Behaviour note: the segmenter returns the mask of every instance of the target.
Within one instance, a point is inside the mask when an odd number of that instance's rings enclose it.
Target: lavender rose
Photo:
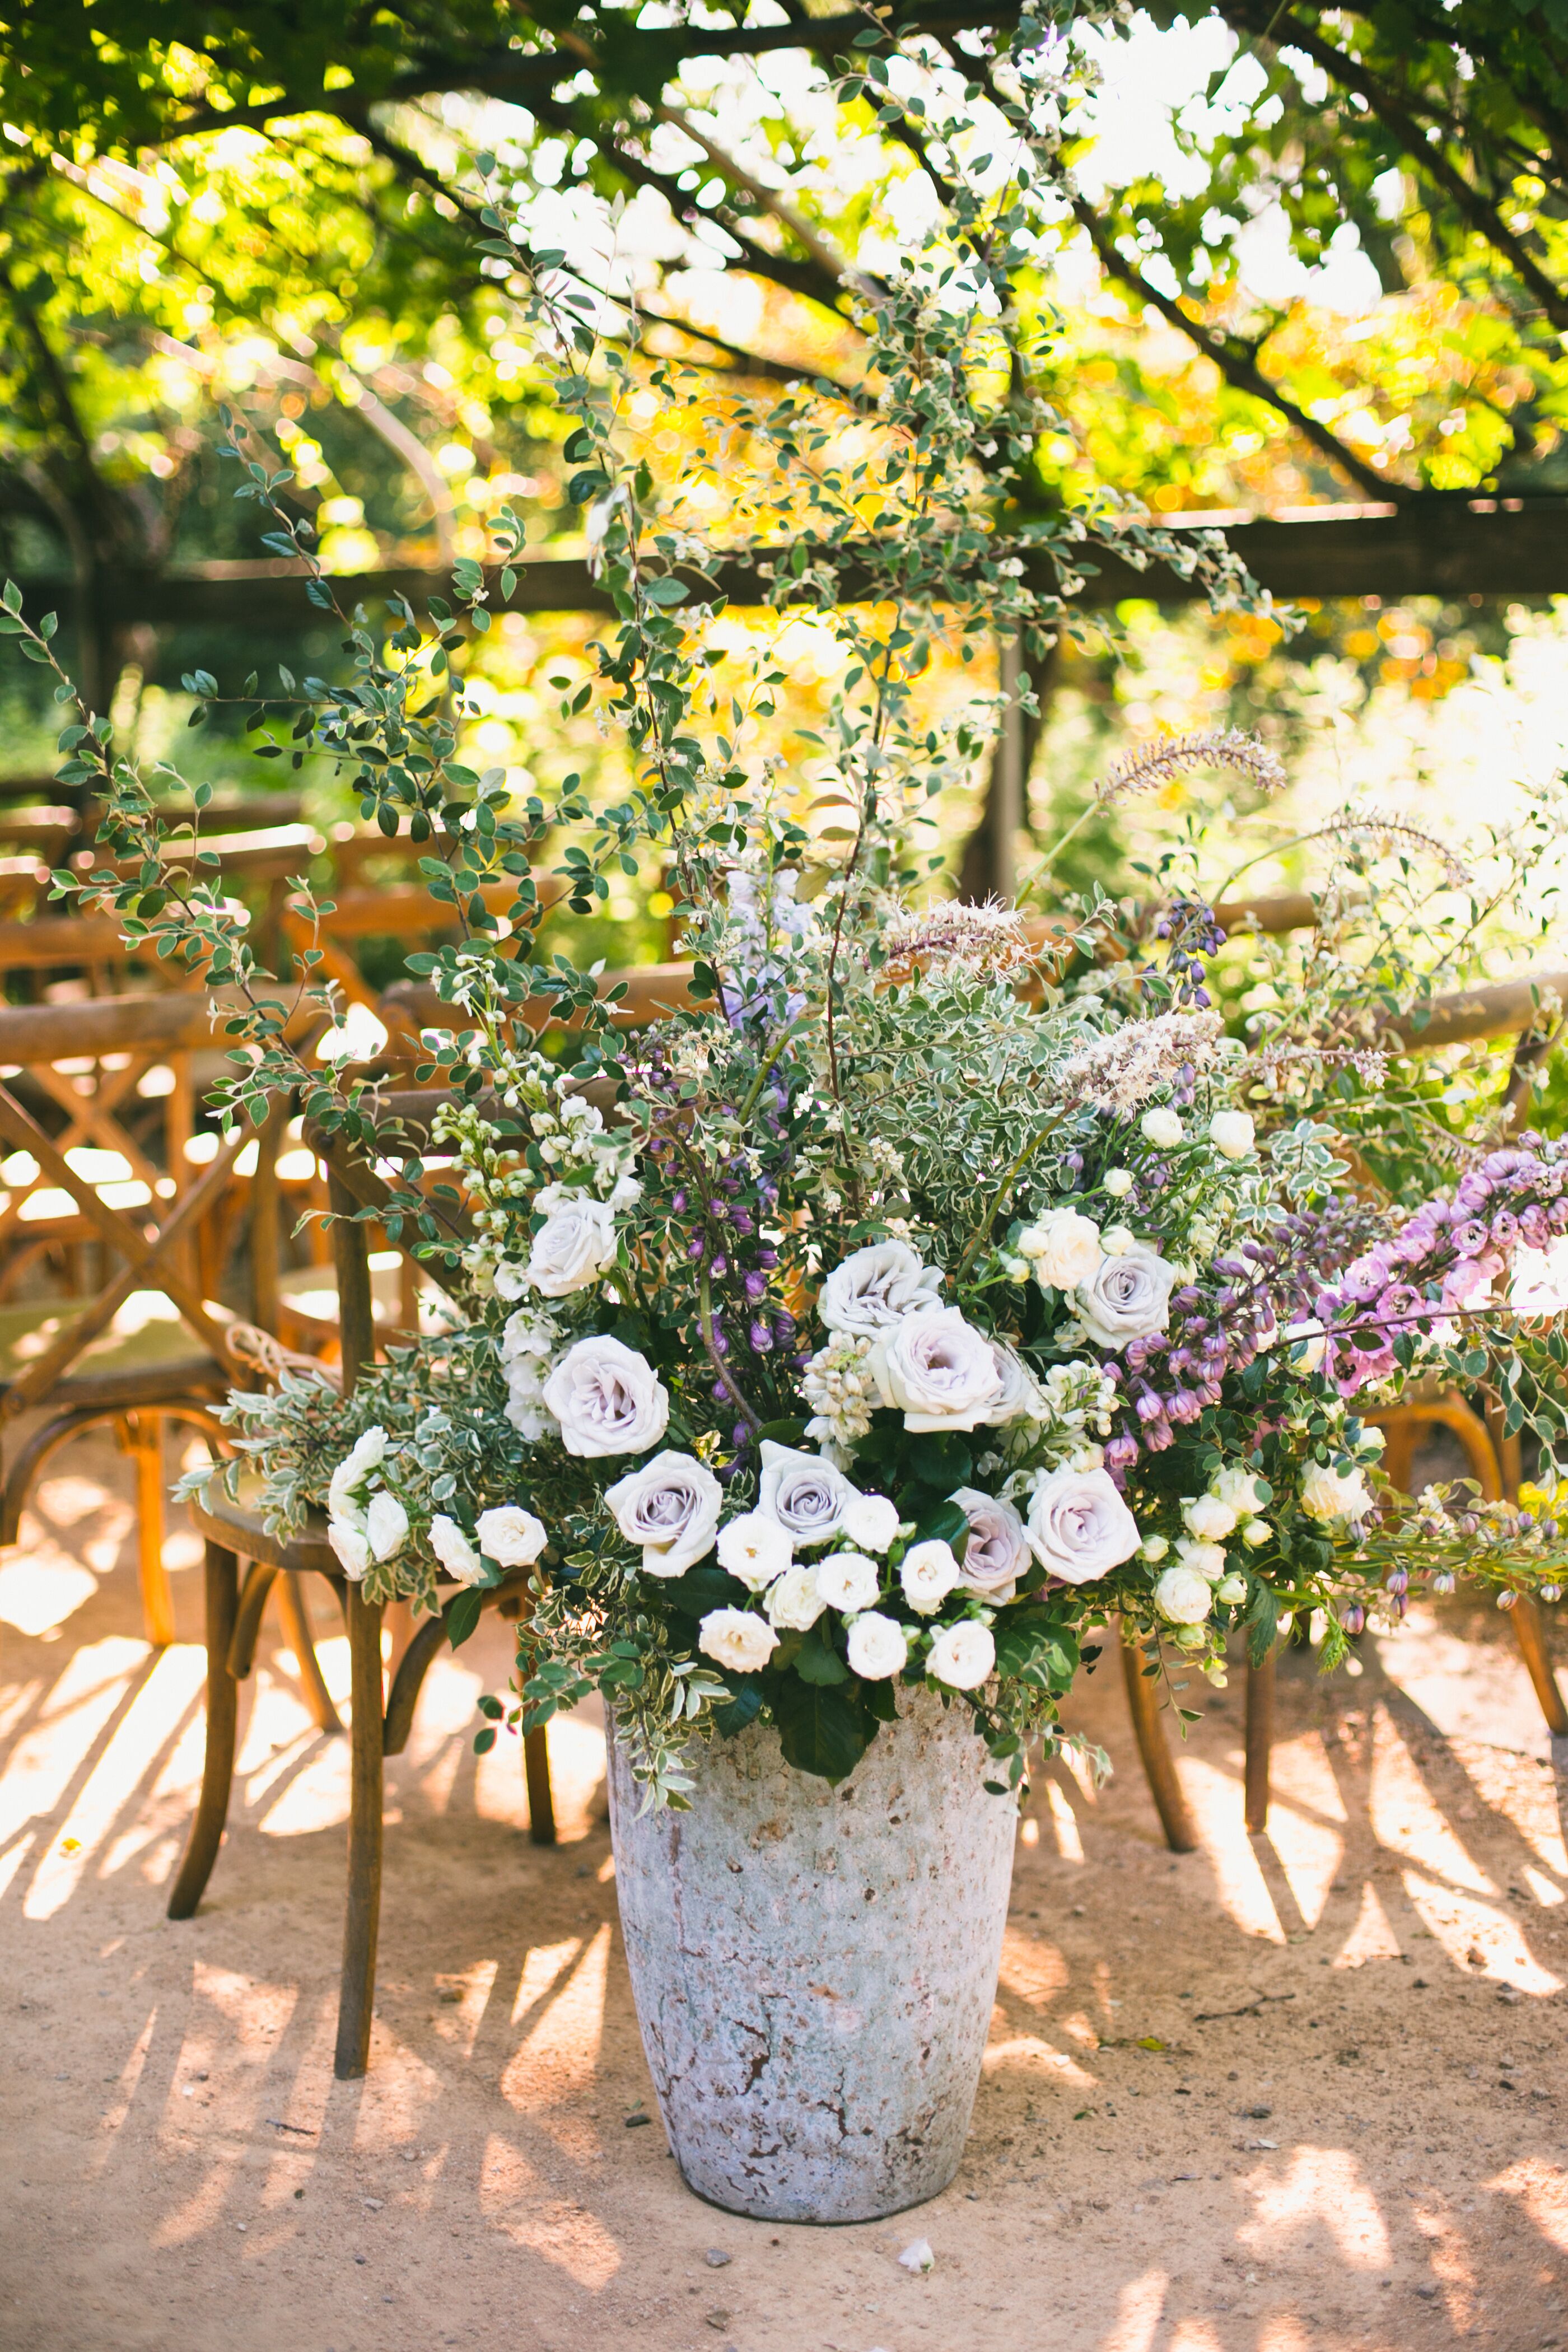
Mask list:
[[[569,1454],[588,1458],[645,1453],[664,1436],[668,1419],[669,1395],[645,1358],[611,1337],[595,1337],[576,1342],[555,1367],[542,1389],[542,1402],[560,1424],[563,1444]]]
[[[1026,1521],[1027,1539],[1037,1559],[1055,1577],[1073,1584],[1096,1580],[1132,1556],[1142,1542],[1138,1528],[1111,1478],[1104,1470],[1077,1471],[1063,1468],[1049,1475],[1034,1489]]]
[[[906,1316],[928,1313],[940,1306],[941,1272],[923,1265],[913,1250],[902,1242],[890,1241],[852,1252],[825,1280],[817,1303],[818,1318],[829,1331],[873,1338],[901,1322]]]
[[[1173,1268],[1147,1244],[1135,1242],[1117,1255],[1107,1256],[1089,1281],[1079,1286],[1072,1297],[1092,1341],[1101,1348],[1119,1351],[1131,1340],[1168,1328],[1170,1293],[1175,1279]]]
[[[970,1488],[961,1488],[951,1497],[967,1516],[970,1532],[962,1567],[962,1587],[975,1596],[1002,1604],[1015,1597],[1017,1580],[1026,1571],[1032,1557],[1023,1519],[1011,1503]]]
[[[608,1203],[550,1186],[536,1195],[535,1205],[545,1210],[546,1223],[533,1236],[528,1267],[529,1281],[543,1297],[563,1297],[595,1282],[614,1260],[617,1249],[614,1217]]]
[[[714,1475],[692,1456],[668,1449],[605,1490],[605,1499],[626,1541],[643,1546],[643,1572],[668,1579],[680,1575],[711,1549],[722,1503],[722,1490]]]
[[[819,1457],[765,1439],[761,1446],[762,1468],[756,1512],[777,1522],[796,1544],[823,1541],[840,1533],[845,1511],[857,1497],[857,1491],[844,1474]]]
[[[868,1362],[886,1402],[902,1412],[906,1429],[911,1432],[971,1431],[984,1423],[1002,1397],[1004,1381],[990,1339],[968,1323],[955,1307],[910,1317],[875,1345]]]

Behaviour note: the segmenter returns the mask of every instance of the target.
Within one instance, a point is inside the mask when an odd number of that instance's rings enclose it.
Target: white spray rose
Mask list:
[[[1011,1503],[971,1488],[961,1488],[951,1498],[965,1512],[970,1532],[960,1575],[964,1589],[981,1598],[1002,1603],[1013,1599],[1017,1580],[1029,1567],[1031,1555],[1023,1518]]]
[[[332,1473],[329,1487],[328,1507],[331,1516],[342,1517],[356,1517],[363,1508],[359,1492],[372,1474],[380,1467],[385,1454],[388,1439],[384,1428],[374,1424],[361,1434],[347,1455]]]
[[[535,1205],[546,1209],[546,1223],[533,1236],[528,1265],[529,1277],[534,1288],[547,1297],[563,1297],[595,1282],[615,1260],[616,1242],[614,1214],[608,1204],[584,1195],[563,1193],[553,1185],[538,1193]]]
[[[816,1622],[826,1605],[813,1568],[802,1562],[789,1566],[766,1592],[764,1602],[770,1622],[778,1630],[804,1632]]]
[[[458,1523],[446,1514],[438,1514],[430,1521],[429,1545],[447,1574],[461,1584],[471,1587],[483,1581],[487,1573],[482,1558]]]
[[[1248,1157],[1255,1149],[1255,1123],[1251,1116],[1240,1109],[1217,1111],[1209,1121],[1208,1135],[1216,1150],[1226,1159],[1235,1161]]]
[[[903,1412],[905,1428],[912,1433],[971,1431],[982,1424],[1001,1396],[1003,1381],[986,1336],[966,1322],[959,1309],[950,1307],[910,1317],[875,1345],[868,1361],[886,1402]]]
[[[1314,1463],[1305,1468],[1300,1482],[1301,1505],[1307,1515],[1323,1523],[1363,1518],[1373,1507],[1373,1500],[1359,1468],[1345,1474]]]
[[[661,1439],[668,1423],[669,1394],[644,1357],[611,1337],[595,1337],[577,1341],[555,1366],[542,1390],[543,1402],[560,1425],[562,1441],[568,1454],[589,1458],[645,1453]]]
[[[1101,1179],[1102,1188],[1109,1196],[1114,1199],[1123,1199],[1132,1191],[1134,1180],[1131,1171],[1121,1167],[1107,1171]]]
[[[504,1568],[531,1565],[539,1558],[548,1540],[547,1530],[539,1518],[522,1507],[508,1505],[491,1507],[479,1516],[475,1528],[482,1550]]]
[[[363,1580],[371,1563],[372,1556],[368,1540],[364,1531],[347,1518],[335,1517],[329,1521],[328,1533],[329,1541],[348,1579],[356,1582]]]
[[[962,1578],[962,1570],[951,1548],[944,1540],[931,1538],[913,1544],[905,1554],[899,1570],[901,1586],[908,1603],[919,1615],[933,1614]]]
[[[889,1241],[853,1252],[826,1277],[817,1301],[818,1318],[830,1332],[875,1337],[910,1316],[927,1313],[939,1307],[942,1276],[939,1269],[926,1267],[907,1243]]]
[[[840,1516],[840,1532],[848,1542],[878,1555],[885,1553],[898,1533],[900,1519],[897,1507],[884,1496],[874,1494],[858,1494],[844,1507]]]
[[[1090,1218],[1071,1208],[1057,1208],[1036,1220],[1019,1234],[1016,1245],[1018,1255],[1028,1260],[1037,1283],[1068,1291],[1092,1276],[1102,1255],[1100,1228]]]
[[[1134,1242],[1118,1255],[1107,1257],[1089,1281],[1078,1286],[1072,1299],[1093,1343],[1106,1349],[1121,1350],[1131,1340],[1169,1328],[1169,1297],[1175,1279],[1174,1269],[1147,1244]]]
[[[1315,1318],[1307,1318],[1287,1326],[1284,1337],[1291,1345],[1291,1360],[1298,1370],[1309,1376],[1320,1369],[1325,1356],[1327,1343],[1323,1325]]]
[[[765,1439],[761,1447],[762,1465],[756,1510],[763,1516],[775,1520],[797,1545],[825,1540],[840,1533],[844,1513],[853,1501],[859,1499],[851,1483],[839,1469],[819,1457]]]
[[[864,1680],[888,1679],[902,1670],[908,1660],[908,1640],[899,1622],[878,1611],[868,1611],[856,1618],[848,1629],[847,1654],[851,1671]]]
[[[668,1449],[619,1480],[605,1492],[605,1500],[626,1540],[643,1547],[643,1572],[664,1578],[678,1577],[711,1549],[722,1504],[722,1489],[711,1472],[689,1454]]]
[[[1232,1533],[1237,1524],[1237,1512],[1217,1495],[1211,1493],[1201,1496],[1184,1500],[1181,1506],[1184,1523],[1191,1535],[1205,1540],[1221,1539]]]
[[[1074,1584],[1096,1580],[1132,1556],[1142,1542],[1138,1528],[1109,1473],[1102,1469],[1082,1472],[1061,1468],[1039,1482],[1031,1498],[1026,1525],[1028,1541],[1037,1559],[1055,1577]]]
[[[405,1509],[396,1497],[384,1490],[371,1496],[364,1514],[364,1532],[372,1554],[377,1562],[388,1559],[400,1549],[409,1531],[409,1521]]]
[[[1140,1121],[1140,1130],[1146,1140],[1158,1149],[1171,1149],[1180,1144],[1184,1139],[1184,1129],[1179,1115],[1167,1106],[1145,1111]]]
[[[876,1560],[853,1551],[836,1552],[817,1563],[815,1572],[817,1590],[826,1603],[847,1615],[871,1608],[879,1594],[880,1572]]]
[[[1227,1563],[1224,1547],[1217,1543],[1189,1538],[1178,1538],[1176,1549],[1178,1561],[1193,1573],[1201,1575],[1212,1584],[1223,1578],[1226,1571]]]
[[[1242,1529],[1243,1539],[1251,1548],[1258,1549],[1267,1544],[1271,1538],[1273,1530],[1269,1523],[1261,1519],[1254,1519],[1247,1522]]]
[[[720,1565],[753,1592],[760,1591],[790,1567],[794,1551],[788,1533],[774,1520],[755,1511],[731,1518],[718,1531],[717,1550]]]
[[[953,1689],[967,1691],[979,1687],[993,1672],[995,1663],[995,1643],[989,1629],[971,1620],[946,1626],[933,1639],[925,1665],[929,1675]]]
[[[1211,1482],[1211,1492],[1223,1503],[1230,1507],[1237,1518],[1255,1515],[1267,1507],[1268,1497],[1263,1494],[1261,1482],[1256,1475],[1238,1465],[1231,1465],[1221,1470]],[[1194,1534],[1204,1532],[1194,1528]]]
[[[778,1644],[778,1636],[765,1620],[747,1610],[722,1609],[709,1613],[700,1622],[699,1648],[721,1665],[741,1673],[755,1672],[763,1667]]]
[[[1156,1608],[1169,1622],[1177,1624],[1200,1624],[1209,1616],[1213,1603],[1213,1591],[1207,1578],[1179,1563],[1165,1570],[1156,1583],[1153,1597]]]

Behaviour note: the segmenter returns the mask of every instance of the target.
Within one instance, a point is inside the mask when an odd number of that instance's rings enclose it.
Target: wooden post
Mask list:
[[[272,1106],[257,1137],[258,1162],[252,1184],[249,1244],[252,1321],[262,1330],[278,1336],[281,1237],[278,1159],[283,1134],[290,1114],[289,1097],[285,1097]]]
[[[237,1555],[209,1541],[205,1546],[206,1726],[202,1790],[189,1843],[167,1906],[170,1918],[185,1919],[194,1915],[211,1873],[224,1833],[236,1752],[238,1686],[226,1666],[237,1612],[238,1570]]]
[[[1170,1850],[1183,1853],[1197,1850],[1198,1839],[1166,1740],[1153,1681],[1143,1674],[1143,1657],[1137,1645],[1124,1639],[1121,1649],[1131,1717],[1145,1773]]]
[[[1568,1738],[1568,1710],[1553,1670],[1542,1610],[1531,1596],[1521,1595],[1510,1615],[1517,1643],[1543,1712],[1549,1730],[1553,1738]]]
[[[139,1577],[147,1639],[156,1649],[171,1645],[177,1638],[172,1591],[163,1560],[163,1540],[165,1532],[163,1419],[156,1412],[126,1414],[121,1424],[126,1448],[132,1457],[135,1470]]]
[[[316,1652],[300,1578],[296,1570],[284,1570],[277,1585],[279,1613],[285,1635],[296,1658],[307,1705],[319,1729],[327,1736],[341,1735],[343,1727],[325,1683]]]
[[[522,1742],[525,1781],[530,1814],[530,1837],[536,1845],[553,1846],[557,1837],[545,1727],[524,1733]]]
[[[330,1160],[328,1170],[329,1202],[334,1220],[331,1229],[337,1281],[343,1394],[350,1395],[363,1368],[374,1360],[375,1339],[365,1227],[351,1221],[359,1204]]]
[[[344,1588],[352,1669],[351,1785],[347,1902],[334,2071],[338,2079],[358,2079],[367,2071],[374,1993],[382,1872],[384,1714],[381,1604],[365,1600],[361,1586],[351,1582]]]
[[[998,898],[1010,905],[1016,884],[1016,843],[1024,814],[1024,720],[1018,699],[1022,649],[1016,635],[1004,639],[998,647],[998,686],[1005,701],[995,758],[992,829],[993,888]]]
[[[1270,1795],[1270,1761],[1273,1738],[1277,1652],[1272,1648],[1260,1666],[1247,1666],[1245,1753],[1245,1820],[1247,1832],[1259,1835],[1266,1830]]]

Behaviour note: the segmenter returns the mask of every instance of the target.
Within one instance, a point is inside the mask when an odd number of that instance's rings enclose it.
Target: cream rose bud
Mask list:
[[[1101,1469],[1083,1472],[1062,1468],[1041,1479],[1031,1498],[1026,1526],[1031,1550],[1051,1576],[1074,1584],[1096,1580],[1134,1555],[1142,1542],[1138,1528],[1109,1473]]]
[[[669,1394],[644,1357],[609,1336],[582,1339],[567,1350],[544,1384],[542,1401],[559,1424],[565,1451],[584,1459],[645,1453],[661,1439],[668,1423]]]
[[[762,1466],[757,1506],[758,1513],[777,1522],[796,1545],[826,1540],[840,1534],[845,1511],[860,1497],[843,1472],[819,1456],[765,1439],[761,1445]]]
[[[431,1549],[448,1575],[464,1586],[473,1586],[483,1581],[487,1573],[482,1558],[458,1523],[446,1514],[438,1514],[430,1521],[429,1538]]]
[[[874,1494],[856,1495],[844,1507],[840,1515],[840,1532],[848,1542],[878,1555],[885,1553],[898,1533],[900,1522],[897,1507],[884,1496]]]
[[[756,1593],[789,1569],[794,1556],[789,1534],[775,1521],[755,1511],[733,1517],[718,1531],[717,1552],[721,1566]]]
[[[1101,1181],[1103,1191],[1112,1199],[1121,1199],[1125,1197],[1132,1191],[1134,1180],[1131,1171],[1118,1167],[1106,1172]]]
[[[546,1528],[537,1517],[520,1506],[499,1506],[486,1510],[477,1519],[476,1531],[483,1552],[505,1568],[531,1565],[539,1558],[548,1540]]]
[[[835,1553],[818,1562],[815,1570],[816,1588],[826,1604],[847,1615],[871,1608],[879,1595],[881,1573],[877,1561],[859,1553],[847,1551]]]
[[[1037,1283],[1067,1290],[1089,1278],[1099,1265],[1102,1255],[1100,1229],[1092,1220],[1074,1209],[1059,1208],[1042,1215],[1017,1239],[1018,1251],[1031,1261]]]
[[[949,1307],[910,1316],[874,1346],[868,1362],[886,1402],[903,1412],[905,1429],[912,1433],[969,1432],[983,1423],[1002,1395],[1003,1380],[986,1336],[966,1322],[959,1309]]]
[[[902,1670],[908,1660],[908,1641],[901,1626],[894,1620],[877,1611],[868,1611],[856,1617],[848,1628],[847,1652],[850,1670],[864,1680],[888,1679]]]
[[[614,1213],[607,1203],[585,1196],[565,1193],[552,1185],[537,1193],[534,1205],[546,1211],[546,1223],[533,1236],[527,1272],[533,1287],[545,1297],[563,1297],[594,1283],[615,1260],[617,1246]]]
[[[1269,1523],[1261,1519],[1254,1519],[1247,1522],[1242,1529],[1243,1539],[1250,1547],[1256,1549],[1266,1545],[1271,1538],[1273,1530]]]
[[[919,1615],[933,1614],[961,1579],[962,1570],[949,1544],[941,1539],[930,1538],[912,1545],[905,1554],[898,1571],[906,1601]]]
[[[768,1589],[763,1602],[771,1623],[779,1630],[804,1632],[815,1623],[827,1605],[813,1567],[801,1563],[791,1565]]]
[[[1012,1598],[1018,1580],[1030,1566],[1031,1555],[1023,1519],[1011,1503],[969,1488],[958,1489],[952,1498],[964,1512],[969,1523],[969,1535],[960,1575],[963,1588],[978,1597],[1001,1602]]]
[[[1184,1500],[1181,1506],[1184,1523],[1191,1535],[1205,1540],[1222,1539],[1233,1532],[1237,1524],[1237,1512],[1218,1496],[1213,1493]]]
[[[765,1665],[778,1643],[778,1635],[764,1619],[748,1611],[728,1608],[709,1612],[700,1622],[699,1649],[721,1665],[740,1673],[756,1672]]]
[[[1176,1547],[1178,1561],[1194,1573],[1202,1575],[1212,1583],[1216,1582],[1226,1573],[1227,1562],[1224,1548],[1220,1544],[1192,1538],[1179,1538]]]
[[[1265,1507],[1268,1499],[1259,1478],[1240,1465],[1231,1465],[1221,1470],[1211,1481],[1210,1492],[1230,1507],[1237,1517],[1256,1516]]]
[[[971,1620],[944,1627],[932,1641],[925,1664],[928,1675],[953,1689],[966,1691],[980,1687],[993,1672],[995,1663],[995,1643],[989,1629]]]
[[[900,1324],[907,1316],[925,1314],[940,1307],[941,1271],[925,1266],[908,1244],[894,1240],[859,1249],[842,1261],[825,1280],[817,1302],[817,1318],[830,1332],[874,1337]]]
[[[1155,1534],[1144,1540],[1140,1548],[1140,1556],[1152,1563],[1156,1563],[1166,1557],[1170,1549],[1169,1540],[1163,1536]]]
[[[711,1549],[722,1504],[722,1490],[713,1474],[692,1456],[668,1449],[607,1488],[604,1498],[626,1540],[643,1547],[643,1572],[665,1578],[678,1577]]]
[[[1373,1508],[1373,1499],[1359,1469],[1344,1474],[1316,1463],[1307,1465],[1300,1481],[1301,1507],[1310,1517],[1323,1523],[1363,1518]]]
[[[371,1563],[372,1555],[368,1539],[363,1530],[344,1517],[335,1517],[329,1521],[328,1539],[350,1581],[362,1581]]]
[[[1251,1155],[1255,1147],[1255,1123],[1251,1116],[1242,1110],[1231,1109],[1216,1112],[1208,1122],[1208,1135],[1216,1150],[1228,1160],[1238,1160]]]
[[[1134,1242],[1124,1252],[1106,1258],[1090,1280],[1079,1286],[1072,1297],[1090,1339],[1104,1349],[1120,1351],[1132,1339],[1168,1328],[1170,1294],[1175,1279],[1174,1269],[1147,1244]]]
[[[364,1515],[364,1532],[373,1556],[378,1561],[387,1560],[399,1549],[409,1531],[409,1521],[403,1505],[390,1493],[382,1490],[371,1497]]]
[[[1155,1585],[1153,1596],[1156,1608],[1168,1622],[1179,1625],[1199,1625],[1210,1615],[1213,1603],[1213,1591],[1206,1578],[1186,1566],[1178,1563],[1165,1570]]]
[[[1159,1149],[1173,1148],[1183,1142],[1184,1131],[1182,1120],[1173,1108],[1157,1108],[1145,1112],[1140,1121],[1140,1132],[1148,1142]]]
[[[1216,1600],[1235,1606],[1246,1598],[1248,1589],[1245,1577],[1233,1573],[1224,1578],[1215,1588]]]

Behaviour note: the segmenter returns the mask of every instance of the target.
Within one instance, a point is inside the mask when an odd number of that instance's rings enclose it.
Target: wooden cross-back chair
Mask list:
[[[206,1738],[202,1790],[186,1852],[167,1906],[171,1918],[189,1918],[197,1908],[221,1845],[232,1786],[240,1684],[250,1675],[261,1616],[274,1582],[312,1575],[325,1580],[342,1609],[350,1646],[352,1768],[344,1941],[334,2065],[339,2079],[362,2077],[368,2066],[380,1917],[384,1759],[405,1747],[424,1679],[448,1632],[452,1609],[463,1589],[444,1577],[439,1582],[440,1613],[421,1621],[385,1679],[381,1649],[384,1609],[345,1576],[318,1514],[302,1537],[286,1542],[268,1534],[258,1508],[228,1498],[215,1479],[192,1508],[205,1544]],[[372,1308],[368,1231],[357,1213],[384,1207],[388,1188],[372,1168],[349,1157],[336,1141],[319,1140],[328,1167],[338,1303],[342,1385],[348,1393],[374,1358],[377,1336]],[[527,1733],[522,1741],[531,1838],[538,1844],[554,1843],[555,1826],[545,1734]],[[515,1620],[527,1607],[528,1570],[521,1570],[481,1596],[483,1603]],[[428,1092],[391,1097],[385,1108],[413,1128],[442,1097]]]

